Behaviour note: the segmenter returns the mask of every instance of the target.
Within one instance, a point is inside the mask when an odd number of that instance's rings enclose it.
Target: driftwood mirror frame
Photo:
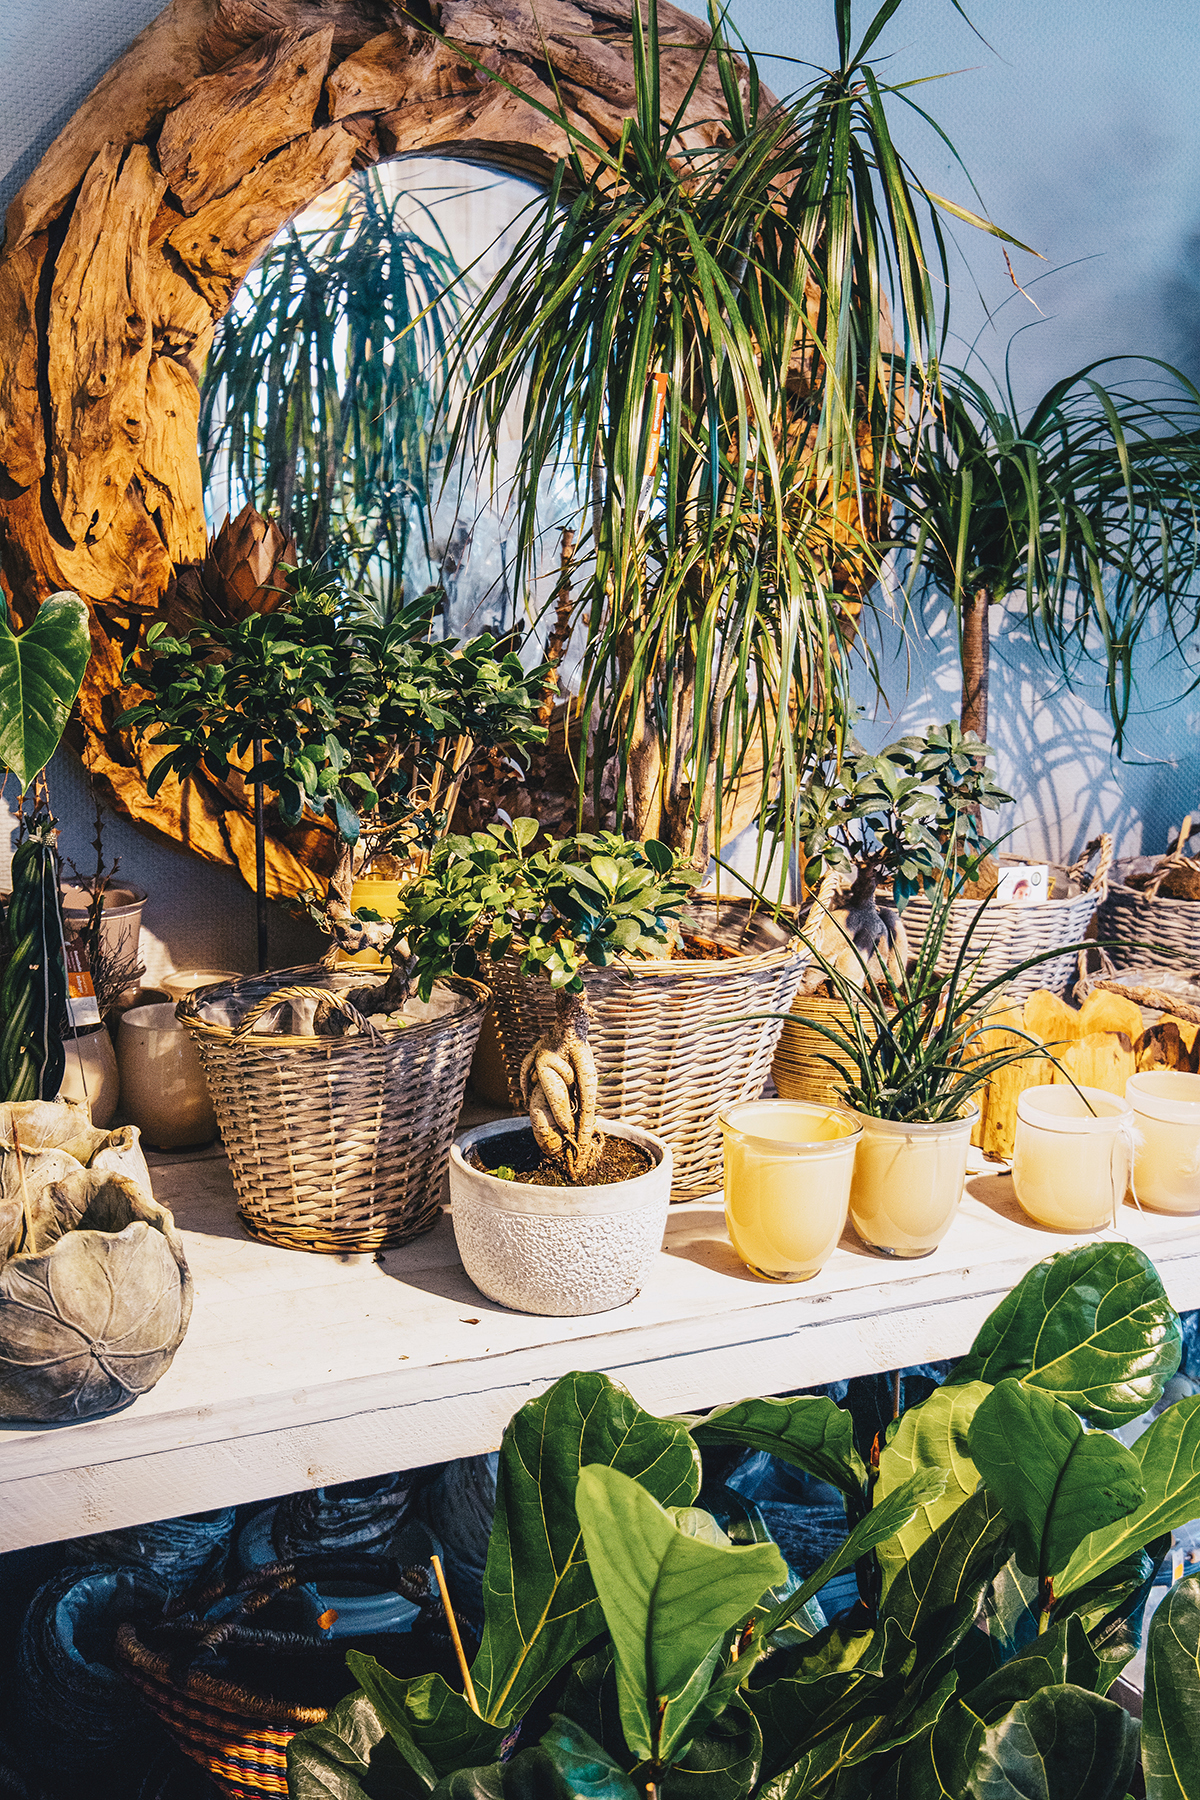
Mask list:
[[[111,725],[130,696],[120,685],[120,665],[181,565],[204,556],[206,539],[197,438],[200,374],[214,331],[246,273],[291,216],[352,171],[401,154],[439,152],[544,182],[567,143],[563,130],[474,67],[477,62],[554,108],[552,75],[571,119],[602,142],[615,143],[633,98],[629,0],[433,0],[424,12],[387,0],[173,0],[96,86],[11,204],[0,266],[0,573],[15,614],[25,623],[51,591],[74,588],[91,607],[93,648],[75,740],[103,797],[145,826],[209,859],[237,864],[253,883],[253,814],[241,783],[169,782],[149,801],[144,774],[159,752],[138,750]],[[675,112],[710,35],[698,19],[662,4],[664,114]],[[281,833],[269,844],[268,891],[293,894],[324,861],[321,831]],[[698,141],[711,141],[724,110],[715,69],[706,69],[686,115]]]

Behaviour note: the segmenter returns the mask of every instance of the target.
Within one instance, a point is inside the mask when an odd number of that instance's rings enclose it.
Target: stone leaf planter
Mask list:
[[[668,1146],[649,1131],[624,1122],[597,1121],[598,1129],[636,1144],[654,1158],[654,1165],[640,1177],[603,1186],[557,1189],[501,1179],[469,1163],[470,1150],[487,1141],[528,1129],[526,1119],[496,1121],[467,1132],[452,1146],[450,1164],[452,1213],[458,1249],[467,1273],[483,1294],[508,1308],[544,1316],[567,1317],[599,1313],[625,1304],[638,1293],[661,1247],[670,1199],[673,1160]]]
[[[135,1130],[95,1131],[75,1107],[33,1104],[0,1109],[0,1419],[45,1422],[87,1419],[123,1406],[153,1386],[168,1367],[189,1325],[193,1284],[171,1213],[152,1200]],[[20,1163],[13,1150],[14,1122],[21,1148]]]

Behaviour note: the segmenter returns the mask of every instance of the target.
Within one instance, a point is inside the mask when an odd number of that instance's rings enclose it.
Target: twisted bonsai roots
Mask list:
[[[586,994],[565,995],[560,991],[556,996],[556,1020],[523,1061],[520,1076],[522,1098],[528,1106],[532,1131],[542,1151],[565,1166],[569,1185],[586,1185],[599,1159],[603,1138],[595,1129],[598,1078],[594,1055],[588,1041],[590,1011]]]

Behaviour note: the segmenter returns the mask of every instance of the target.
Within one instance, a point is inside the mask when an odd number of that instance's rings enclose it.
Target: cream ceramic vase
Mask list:
[[[103,1129],[108,1127],[117,1109],[120,1089],[117,1059],[111,1036],[106,1026],[102,1024],[79,1029],[76,1036],[64,1039],[66,1062],[58,1099],[80,1101],[88,1105],[93,1126]]]
[[[939,1246],[955,1217],[963,1191],[971,1131],[979,1115],[976,1106],[964,1117],[935,1123],[890,1121],[855,1112],[863,1133],[856,1157],[849,1204],[850,1221],[867,1248],[893,1258],[918,1258],[929,1254]]]
[[[1166,1213],[1191,1214],[1200,1211],[1200,1074],[1159,1070],[1136,1074],[1128,1079],[1124,1095],[1133,1109],[1136,1131],[1132,1191],[1137,1203]]]
[[[800,1101],[770,1099],[735,1103],[719,1114],[724,1143],[724,1184],[726,1224],[735,1252],[752,1272],[769,1281],[804,1281],[816,1275],[834,1250],[845,1225],[856,1147],[861,1139],[861,1124],[847,1109]]]
[[[1114,1224],[1128,1184],[1131,1161],[1132,1112],[1129,1103],[1117,1095],[1093,1087],[1074,1088],[1064,1083],[1027,1088],[1018,1098],[1012,1172],[1015,1192],[1022,1209],[1039,1224],[1062,1231],[1087,1232]]]
[[[170,1002],[132,1008],[123,1015],[119,1026],[117,1052],[123,1110],[129,1121],[138,1127],[146,1144],[164,1150],[208,1144],[216,1135],[217,1122],[195,1044],[175,1018],[175,1005]]]

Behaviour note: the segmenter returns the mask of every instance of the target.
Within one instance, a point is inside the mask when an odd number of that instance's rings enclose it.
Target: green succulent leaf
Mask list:
[[[1200,1394],[1166,1408],[1132,1447],[1131,1453],[1138,1464],[1145,1497],[1134,1511],[1092,1532],[1076,1548],[1055,1587],[1064,1597],[1101,1576],[1131,1554],[1200,1515]]]
[[[984,1482],[996,1496],[1012,1524],[1018,1567],[1045,1582],[1065,1567],[1075,1549],[1089,1533],[1126,1516],[1136,1508],[1144,1495],[1138,1460],[1120,1441],[1104,1432],[1087,1433],[1073,1409],[1043,1391],[1008,1377],[996,1386],[978,1408],[970,1429],[970,1447]]]
[[[718,1408],[692,1427],[694,1438],[701,1447],[737,1441],[759,1451],[764,1451],[832,1485],[854,1499],[860,1501],[867,1473],[853,1443],[853,1424],[849,1413],[825,1396],[798,1396],[786,1399],[748,1399]]]
[[[566,1376],[516,1414],[503,1436],[497,1482],[497,1502],[484,1579],[485,1626],[481,1646],[471,1671],[483,1718],[502,1726],[519,1716],[548,1681],[604,1629],[604,1616],[584,1551],[574,1496],[584,1464],[607,1465],[632,1479],[664,1506],[691,1504],[699,1490],[699,1457],[685,1427],[645,1413],[624,1390],[601,1374],[579,1373]]]
[[[1178,1368],[1181,1351],[1180,1324],[1151,1261],[1128,1243],[1107,1242],[1087,1245],[1048,1258],[1031,1269],[987,1319],[967,1356],[953,1369],[947,1385],[981,1381],[995,1385],[1008,1377],[1051,1392],[1094,1425],[1110,1428],[1132,1421],[1160,1399],[1164,1384]]]
[[[13,771],[24,790],[48,763],[58,745],[87,668],[91,650],[88,608],[77,594],[64,591],[53,594],[42,603],[29,626],[17,636],[12,630],[0,595],[0,765]]]
[[[1192,1577],[1175,1585],[1158,1606],[1148,1631],[1141,1741],[1146,1800],[1200,1800],[1200,1578]]]

